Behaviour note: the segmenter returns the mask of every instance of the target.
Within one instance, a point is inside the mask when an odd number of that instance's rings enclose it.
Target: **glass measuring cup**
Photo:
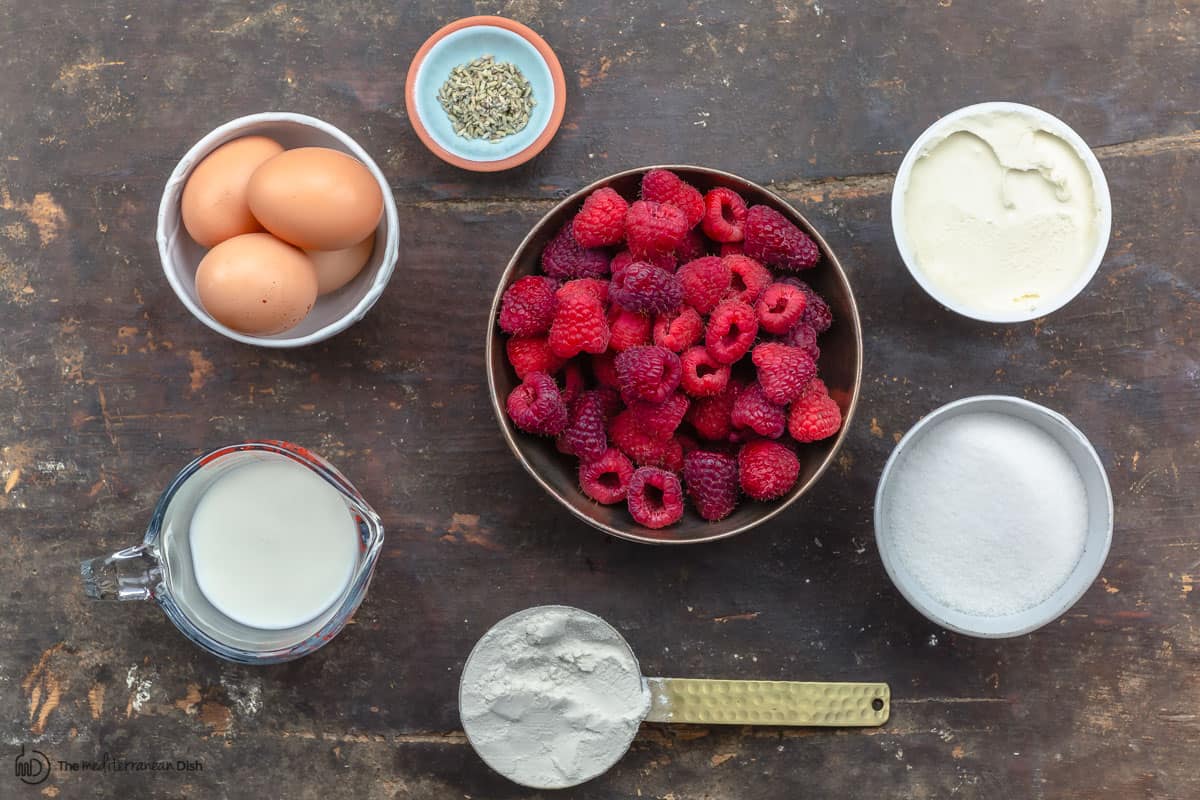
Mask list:
[[[218,657],[245,664],[271,664],[295,659],[319,649],[341,631],[364,597],[383,543],[382,521],[348,480],[329,463],[302,447],[280,440],[252,441],[220,448],[191,462],[172,481],[158,501],[142,542],[109,555],[83,561],[80,566],[86,595],[97,600],[155,600],[174,625],[191,641]],[[261,460],[286,459],[311,471],[340,494],[359,538],[356,560],[348,583],[335,601],[310,621],[285,629],[260,629],[240,623],[220,612],[207,599],[196,581],[188,528],[199,501],[216,480],[235,468]]]

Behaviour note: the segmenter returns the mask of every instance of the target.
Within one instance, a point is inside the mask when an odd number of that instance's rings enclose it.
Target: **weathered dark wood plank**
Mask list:
[[[0,738],[14,756],[24,742],[56,758],[202,758],[202,774],[55,776],[44,788],[78,796],[490,797],[527,796],[483,768],[462,739],[454,706],[458,673],[473,641],[501,615],[540,602],[569,602],[603,614],[628,635],[648,674],[890,680],[896,700],[891,723],[881,731],[837,732],[648,727],[612,775],[561,796],[742,797],[846,796],[1123,798],[1200,796],[1198,597],[1200,498],[1200,268],[1193,257],[1200,229],[1196,7],[1094,3],[1072,15],[1025,4],[816,5],[593,10],[532,2],[493,6],[544,30],[575,79],[567,129],[533,166],[483,179],[441,167],[419,149],[402,114],[403,69],[424,33],[475,7],[261,5],[164,14],[151,4],[83,11],[14,4],[0,24],[0,56],[11,79],[0,92],[0,561]],[[557,192],[626,165],[682,159],[731,169],[774,184],[822,228],[852,274],[868,334],[865,391],[855,432],[835,468],[806,501],[778,522],[728,543],[665,551],[606,539],[544,499],[504,449],[485,397],[482,356],[486,306],[507,255]],[[222,341],[189,318],[160,277],[152,234],[160,183],[188,144],[222,118],[269,107],[301,108],[347,127],[379,157],[397,189],[406,242],[398,279],[366,321],[329,343],[297,353],[267,353]],[[896,437],[933,406],[980,391],[1020,394],[1067,413],[1092,439],[1111,473],[1118,527],[1104,577],[1064,619],[1033,636],[993,643],[948,635],[909,610],[887,580],[874,549],[870,520],[874,483]],[[134,542],[161,487],[196,452],[246,437],[291,437],[331,457],[383,512],[389,540],[372,591],[353,624],[332,646],[300,662],[256,671],[222,664],[190,647],[151,606],[87,606],[78,591],[77,560]],[[887,176],[906,145],[937,112],[983,97],[1019,97],[1061,114],[1099,146],[1116,204],[1113,244],[1101,274],[1082,298],[1044,321],[1009,328],[974,325],[935,307],[906,276],[891,243]],[[0,796],[36,793],[0,773]]]
[[[321,116],[366,140],[401,192],[420,197],[546,197],[629,166],[694,159],[762,181],[883,173],[894,170],[908,144],[937,116],[969,102],[1016,98],[1060,115],[1096,146],[1193,131],[1200,115],[1194,87],[1200,83],[1200,22],[1194,2],[1126,3],[1096,0],[1068,4],[807,2],[578,4],[533,0],[483,4],[458,1],[435,4],[211,3],[165,14],[154,5],[111,4],[78,12],[52,4],[10,4],[0,57],[11,77],[0,115],[8,141],[18,143],[27,160],[15,169],[67,177],[57,166],[66,161],[76,179],[133,186],[150,196],[185,148],[220,120],[267,109],[295,109]],[[402,87],[408,63],[424,37],[445,22],[473,13],[503,13],[535,26],[556,50],[568,75],[568,106],[563,130],[542,158],[509,174],[473,177],[430,158],[407,123]]]

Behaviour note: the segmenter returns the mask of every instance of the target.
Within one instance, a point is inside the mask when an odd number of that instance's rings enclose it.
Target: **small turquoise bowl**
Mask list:
[[[497,16],[476,16],[458,20],[440,29],[423,44],[413,59],[406,78],[406,105],[410,120],[419,138],[433,153],[447,162],[464,169],[487,172],[504,170],[526,162],[541,152],[557,132],[565,110],[565,78],[557,57],[539,35],[521,23]],[[497,61],[515,64],[529,81],[536,102],[529,123],[519,132],[495,142],[464,138],[454,133],[450,120],[437,99],[440,88],[455,67],[489,54]]]

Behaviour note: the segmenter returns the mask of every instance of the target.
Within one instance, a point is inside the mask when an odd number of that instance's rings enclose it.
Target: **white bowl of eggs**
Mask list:
[[[295,113],[261,113],[235,119],[213,130],[187,152],[168,179],[159,209],[156,238],[164,272],[173,290],[191,313],[211,329],[242,343],[275,348],[300,347],[330,338],[360,320],[379,298],[397,262],[399,246],[397,209],[389,185],[377,165],[353,138],[322,120]]]

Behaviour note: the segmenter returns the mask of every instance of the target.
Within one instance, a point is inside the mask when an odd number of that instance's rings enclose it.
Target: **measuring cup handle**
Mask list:
[[[714,724],[856,727],[884,725],[890,714],[890,687],[885,683],[808,682],[743,680],[691,679],[651,677],[645,679],[651,698],[651,708],[644,720],[651,722]]]
[[[158,559],[148,552],[145,545],[136,545],[116,552],[110,555],[98,557],[81,562],[80,569],[86,595],[95,600],[147,600],[153,598],[155,586],[161,581],[162,571]]]

